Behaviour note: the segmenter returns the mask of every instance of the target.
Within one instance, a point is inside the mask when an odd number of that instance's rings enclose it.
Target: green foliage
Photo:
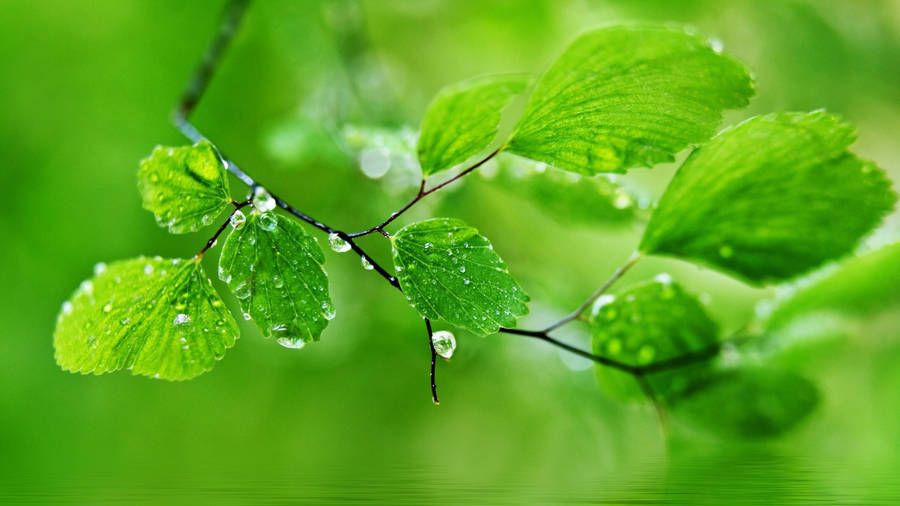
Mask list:
[[[846,149],[854,138],[853,128],[835,116],[820,112],[807,113],[781,113],[755,117],[722,132],[707,144],[695,150],[679,169],[660,201],[645,232],[641,245],[643,251],[696,260],[758,284],[788,279],[850,252],[862,236],[872,230],[892,208],[897,198],[883,172],[871,162],[860,160]]]
[[[521,76],[489,76],[468,81],[443,89],[429,106],[424,118],[418,143],[418,156],[424,177],[452,168],[487,148],[497,134],[503,109],[519,94],[525,89],[529,79]]]
[[[632,366],[645,366],[706,349],[718,343],[718,327],[698,300],[666,277],[662,277],[658,280],[638,285],[616,296],[606,296],[599,299],[589,320],[592,337],[592,347],[595,354]],[[632,375],[599,364],[595,370],[602,389],[612,396],[622,398],[640,397],[643,393]],[[666,396],[686,387],[692,378],[707,368],[704,362],[698,367],[681,370],[674,374],[654,375],[653,384]]]
[[[674,154],[690,144],[704,141],[714,134],[723,110],[746,106],[753,91],[750,78],[740,64],[710,48],[705,41],[680,31],[647,27],[613,27],[588,32],[576,39],[537,84],[526,110],[510,142],[509,151],[568,170],[589,175],[605,172],[625,172],[628,168],[674,161]]]
[[[277,215],[272,211],[260,213],[254,209],[245,223],[239,224],[227,238],[219,262],[219,277],[226,282],[239,301],[245,319],[252,319],[265,337],[276,339],[282,346],[297,348],[317,339],[336,313],[329,296],[327,276],[322,267],[324,256],[316,241],[291,219]]]
[[[900,305],[900,242],[884,247],[862,256],[848,260],[841,268],[808,286],[802,287],[778,305],[766,322],[769,329],[781,327],[793,320],[804,315],[827,312],[853,316],[868,316]]]
[[[496,332],[499,327],[515,327],[517,317],[527,314],[529,298],[509,273],[506,265],[494,251],[490,242],[475,229],[456,219],[436,218],[411,224],[400,230],[392,239],[393,258],[398,279],[410,303],[423,317],[442,320],[480,335]]]
[[[187,260],[143,257],[95,267],[95,277],[83,283],[62,308],[54,334],[57,363],[66,371],[99,374],[125,368],[136,374],[171,380],[189,379],[211,369],[238,337],[237,325],[203,272],[198,258]]]
[[[563,224],[581,223],[587,225],[621,225],[634,222],[639,208],[638,198],[627,189],[605,177],[588,177],[557,169],[540,162],[536,162],[514,155],[503,153],[497,157],[497,173],[490,177],[491,182],[503,190],[518,196],[533,203],[548,215]]]
[[[231,202],[226,171],[213,147],[208,141],[201,141],[192,146],[176,147],[157,146],[149,158],[142,160],[138,173],[138,187],[142,197],[144,208],[154,213],[158,225],[168,228],[170,232],[178,234],[193,232],[210,224]]]
[[[681,399],[673,405],[677,413],[683,416],[692,423],[724,435],[754,438],[776,436],[790,430],[811,413],[818,403],[819,393],[815,386],[806,379],[793,373],[769,368],[746,367],[722,372],[693,388]]]

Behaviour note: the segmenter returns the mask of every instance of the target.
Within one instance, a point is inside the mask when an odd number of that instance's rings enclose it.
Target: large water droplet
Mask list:
[[[337,233],[331,233],[328,237],[330,247],[334,252],[342,253],[350,250],[351,248],[350,244],[339,236]]]
[[[264,212],[259,216],[258,223],[259,227],[267,231],[274,231],[277,227],[277,217],[273,213],[269,212]]]
[[[183,313],[178,313],[174,319],[173,324],[175,326],[179,326],[187,324],[191,322],[191,320],[189,316]]]
[[[374,266],[369,262],[367,258],[363,256],[362,258],[361,256],[361,265],[363,269],[368,270],[373,270]]]
[[[248,283],[244,282],[238,284],[234,289],[234,293],[237,298],[241,299],[245,299],[249,297],[251,291]]]
[[[294,349],[299,349],[304,347],[306,343],[302,339],[296,338],[292,338],[282,337],[277,339],[277,343],[284,347]]]
[[[444,359],[450,359],[454,353],[456,348],[456,342],[455,337],[450,331],[437,331],[432,334],[432,344],[436,353]]]
[[[323,312],[323,316],[328,320],[332,320],[335,317],[336,313],[334,306],[326,301],[321,303],[321,308]]]
[[[254,194],[252,201],[254,207],[258,210],[263,213],[273,210],[277,204],[274,198],[262,187],[255,187]]]
[[[233,228],[238,228],[246,222],[246,217],[244,213],[240,210],[236,210],[230,217],[230,223]]]

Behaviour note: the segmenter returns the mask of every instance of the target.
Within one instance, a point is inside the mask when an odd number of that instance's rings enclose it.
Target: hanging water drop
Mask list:
[[[342,238],[336,233],[331,233],[328,237],[329,244],[332,250],[336,252],[341,253],[349,251],[351,248],[350,244]]]
[[[327,320],[331,320],[335,317],[336,313],[334,306],[330,303],[326,301],[321,303],[322,314]]]
[[[450,331],[437,331],[432,334],[432,345],[436,353],[443,358],[449,360],[455,352],[456,346],[455,336]]]
[[[254,194],[252,201],[254,207],[259,211],[263,213],[273,210],[277,204],[274,198],[262,187],[255,187]]]
[[[263,212],[259,217],[257,222],[260,228],[264,230],[269,232],[274,231],[277,227],[277,217],[273,213],[269,212]]]
[[[372,270],[375,268],[374,267],[368,259],[364,256],[362,256],[361,259],[361,265],[363,269],[368,270]]]
[[[277,338],[277,343],[282,346],[287,348],[296,349],[300,349],[304,347],[306,343],[301,339],[289,338],[285,337]]]
[[[240,210],[236,210],[231,216],[229,220],[232,227],[236,229],[238,228],[246,222],[246,217],[244,213]]]

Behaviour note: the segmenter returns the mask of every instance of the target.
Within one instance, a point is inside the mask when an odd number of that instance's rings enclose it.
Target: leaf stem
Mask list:
[[[216,244],[219,237],[224,231],[230,223],[232,218],[237,211],[246,206],[250,205],[251,201],[247,199],[246,201],[240,202],[232,201],[234,208],[225,221],[221,225],[196,256],[198,258],[202,258],[205,253]]]
[[[433,332],[430,319],[424,318],[426,326],[429,345],[431,355],[430,368],[430,381],[432,400],[435,405],[439,405],[440,403],[437,393],[436,382],[436,364],[437,352],[434,346],[433,336]]]

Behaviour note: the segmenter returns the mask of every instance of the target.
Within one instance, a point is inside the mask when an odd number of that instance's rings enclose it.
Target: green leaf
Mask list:
[[[260,213],[254,210],[243,224],[239,225],[228,237],[223,247],[219,263],[219,278],[226,282],[239,301],[245,319],[252,319],[265,337],[273,338],[285,347],[298,348],[309,342],[317,340],[330,319],[334,317],[335,311],[329,296],[327,276],[322,267],[324,256],[316,241],[295,222],[272,212]]]
[[[95,267],[95,277],[83,283],[70,299],[63,305],[54,334],[55,357],[58,364],[66,371],[99,374],[128,368],[132,373],[171,380],[189,379],[211,369],[238,337],[237,325],[201,268],[199,258],[189,260],[142,257]]]
[[[457,219],[436,218],[411,224],[400,230],[392,239],[393,258],[398,279],[410,303],[423,317],[442,320],[480,335],[494,333],[501,327],[515,327],[517,317],[527,314],[529,298],[509,273],[506,265],[494,251],[489,241],[474,228]]]
[[[174,147],[157,146],[149,158],[142,160],[138,173],[138,188],[142,196],[144,208],[154,213],[158,225],[168,228],[170,232],[177,234],[192,232],[211,224],[213,219],[231,204],[226,171],[212,145],[204,140],[192,146]]]
[[[503,109],[527,87],[528,78],[508,75],[477,78],[448,87],[441,91],[428,107],[424,118],[418,143],[418,155],[424,177],[452,168],[488,147],[497,134]]]
[[[680,31],[649,27],[614,27],[587,32],[574,41],[537,84],[524,114],[510,142],[509,151],[567,170],[589,175],[605,172],[624,172],[629,168],[673,161],[674,155],[689,144],[703,142],[714,134],[723,110],[744,107],[753,93],[750,77],[739,63],[711,49],[704,40]]]
[[[564,224],[578,223],[588,225],[623,225],[633,222],[639,209],[637,197],[627,189],[605,177],[587,177],[556,169],[541,162],[536,162],[514,155],[503,153],[497,157],[498,170],[496,174],[489,178],[492,183],[505,191],[516,194],[538,206],[546,215]],[[483,170],[481,174],[487,174],[488,170]]]
[[[789,297],[781,301],[768,318],[766,324],[768,329],[779,328],[804,315],[828,313],[856,317],[864,317],[884,311],[900,305],[900,261],[900,242],[881,248],[865,255],[848,260],[836,271],[810,285],[798,289]]]
[[[718,326],[709,316],[700,302],[664,275],[654,281],[638,285],[614,297],[610,295],[598,299],[589,322],[592,336],[593,353],[633,366],[646,366],[710,348],[718,342]],[[636,380],[630,374],[598,364],[596,371],[601,388],[612,397],[623,399],[640,398],[643,394]],[[687,387],[696,377],[708,370],[709,361],[676,370],[654,374],[648,378],[658,393],[668,396]]]
[[[691,389],[685,396],[673,405],[677,413],[692,422],[723,435],[745,437],[771,437],[779,435],[794,427],[811,413],[818,403],[819,395],[817,388],[809,380],[790,372],[765,368],[743,368],[723,372]]]
[[[707,144],[695,150],[679,169],[665,192],[646,229],[641,245],[643,251],[699,261],[757,284],[788,279],[850,252],[862,236],[871,231],[892,208],[897,198],[883,172],[871,162],[860,160],[846,149],[854,138],[853,128],[835,116],[820,112],[807,113],[781,113],[755,117],[722,132]]]

